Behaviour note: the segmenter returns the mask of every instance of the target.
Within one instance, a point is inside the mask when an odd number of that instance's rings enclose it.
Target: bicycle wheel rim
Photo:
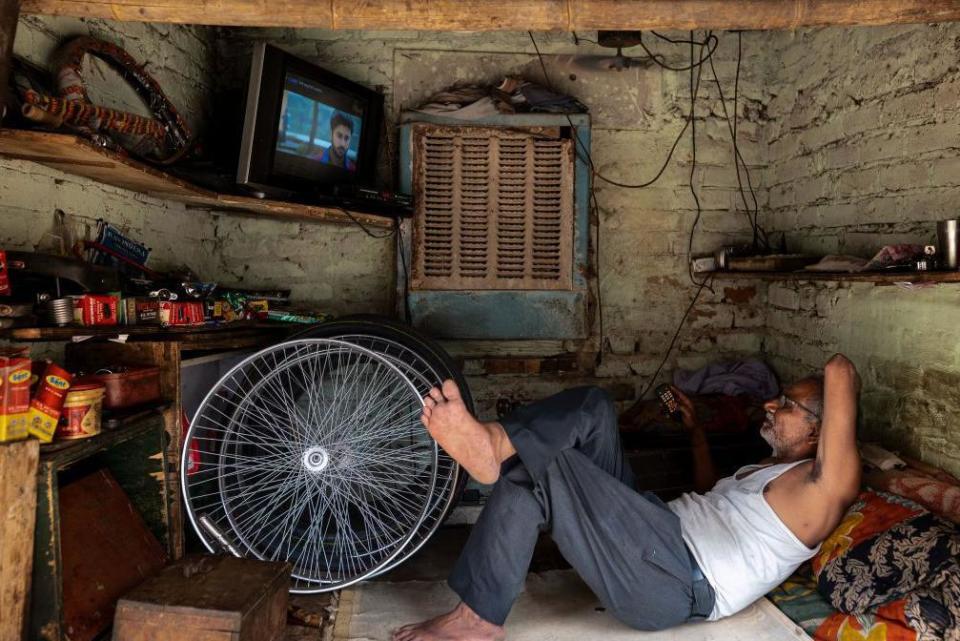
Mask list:
[[[290,560],[293,564],[294,591],[313,592],[340,589],[378,573],[403,552],[429,514],[437,481],[438,449],[418,421],[423,402],[417,387],[387,358],[363,347],[333,339],[304,339],[285,342],[257,352],[232,368],[204,398],[184,442],[184,461],[194,445],[209,441],[199,456],[198,468],[188,475],[186,464],[181,468],[181,480],[188,516],[205,547],[214,552],[224,537],[237,554],[272,560]],[[334,375],[339,387],[323,389]],[[317,363],[327,363],[328,369],[317,369]]]

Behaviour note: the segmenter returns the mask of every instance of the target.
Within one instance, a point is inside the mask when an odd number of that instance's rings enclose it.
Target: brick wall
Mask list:
[[[314,223],[288,223],[195,209],[80,178],[29,162],[0,159],[0,248],[57,252],[62,238],[89,238],[98,218],[107,219],[152,247],[150,265],[159,270],[187,266],[202,278],[239,286],[291,288],[295,298],[337,313],[386,311],[391,306],[392,292],[391,241],[369,239],[358,228]],[[210,103],[213,88],[215,40],[212,28],[30,16],[21,17],[15,42],[15,54],[44,67],[57,47],[68,37],[88,34],[121,44],[148,68],[194,130],[202,132],[212,117]],[[87,61],[84,72],[92,100],[147,114],[139,99],[105,64]],[[65,211],[65,225],[60,225],[55,210]]]
[[[99,217],[107,219],[146,241],[153,249],[151,264],[160,269],[188,265],[201,274],[210,274],[215,267],[215,248],[213,219],[207,212],[187,210],[180,205],[106,186],[29,162],[0,159],[0,246],[12,249],[54,251],[59,249],[62,237],[86,238]],[[89,35],[124,44],[135,58],[149,62],[148,66],[192,127],[202,127],[210,85],[208,77],[209,59],[212,48],[207,30],[166,25],[126,24],[35,16],[21,16],[14,48],[15,54],[44,67],[58,46],[70,36]],[[83,76],[89,80],[91,98],[142,113],[147,113],[133,93],[105,64],[87,60]],[[60,227],[55,212],[58,208],[66,213],[65,226]]]
[[[883,243],[932,239],[935,220],[954,216],[960,180],[957,55],[960,29],[956,24],[885,28],[840,28],[745,34],[740,110],[742,151],[752,169],[766,227],[791,250],[868,255]],[[960,472],[960,393],[955,392],[960,360],[954,339],[958,292],[952,285],[925,290],[814,283],[718,284],[701,297],[667,367],[696,367],[722,356],[765,353],[785,379],[817,369],[832,352],[843,349],[857,361],[865,381],[863,433]],[[66,210],[76,235],[102,216],[150,240],[158,268],[188,265],[201,274],[233,284],[291,287],[297,299],[318,303],[336,312],[391,310],[393,295],[393,242],[369,239],[357,228],[272,221],[201,211],[107,187],[25,162],[0,161],[0,243],[6,247],[51,249],[59,243],[53,210]],[[498,402],[527,401],[575,384],[600,382],[627,403],[646,385],[694,291],[686,277],[687,237],[696,212],[687,184],[692,152],[687,136],[658,184],[643,190],[624,190],[599,183],[602,287],[608,352],[599,368],[593,368],[598,335],[583,343],[548,341],[505,344],[448,344],[464,361],[484,417],[496,416]],[[42,64],[62,36],[89,32],[122,42],[155,73],[193,124],[202,124],[212,83],[203,62],[220,53],[216,77],[241,83],[251,40],[267,39],[364,84],[384,88],[391,117],[454,82],[497,80],[506,71],[539,80],[542,74],[525,33],[331,32],[312,30],[220,30],[215,40],[208,29],[30,17],[21,19],[16,52]],[[569,55],[609,53],[590,45],[575,46],[568,35],[537,34],[553,82],[590,105],[594,124],[594,159],[599,170],[613,179],[641,182],[657,172],[688,110],[688,74],[645,67],[618,72],[590,72],[574,67]],[[698,108],[698,164],[693,178],[703,206],[694,251],[751,238],[742,213],[737,213],[736,179],[721,104],[708,67]],[[729,101],[736,50],[733,34],[722,34],[716,65]],[[102,95],[121,104],[134,104],[117,84],[92,74]],[[654,43],[674,66],[686,63],[687,48]]]
[[[600,383],[627,403],[647,384],[695,290],[687,278],[687,240],[696,209],[687,184],[692,157],[688,131],[663,177],[649,189],[626,190],[598,183],[597,196],[600,208],[602,293],[606,336],[611,351],[595,369],[593,355],[599,342],[596,332],[587,342],[542,341],[502,344],[447,344],[450,351],[464,359],[482,417],[494,417],[505,403],[528,401],[577,384]],[[233,29],[223,32],[220,44],[224,66],[219,75],[236,83],[243,77],[252,40],[266,40],[363,84],[384,89],[391,124],[401,110],[417,106],[436,91],[460,82],[497,82],[507,73],[542,82],[542,71],[527,33],[333,32],[319,30]],[[591,71],[576,67],[569,58],[575,54],[609,55],[612,51],[585,44],[575,46],[571,35],[535,34],[553,84],[589,104],[593,123],[593,158],[598,169],[610,178],[628,182],[648,181],[660,168],[689,110],[689,75],[652,66],[622,71]],[[717,91],[708,67],[704,70],[697,110],[697,166],[693,179],[704,208],[694,243],[695,252],[751,238],[744,215],[736,213],[736,179],[731,162],[732,150]],[[696,367],[724,355],[754,354],[761,349],[763,318],[756,287],[720,287],[704,292],[661,378],[676,365]],[[760,37],[745,35],[740,107],[742,151],[755,173],[763,170],[761,133],[763,54],[754,44]],[[736,35],[724,34],[715,62],[731,110],[736,54]],[[688,46],[651,42],[675,67],[687,64]],[[392,171],[383,162],[382,174],[388,178]]]
[[[770,204],[764,219],[767,229],[785,234],[789,250],[869,256],[885,243],[933,241],[936,221],[960,214],[960,24],[882,28],[828,28],[769,34],[769,79],[764,136],[768,144],[764,182]],[[864,378],[862,436],[874,438],[957,473],[960,469],[960,395],[957,391],[960,357],[956,334],[960,316],[960,291],[952,284],[922,290],[858,285],[776,283],[769,286],[765,352],[786,378],[818,368],[833,352],[842,350],[855,360]]]

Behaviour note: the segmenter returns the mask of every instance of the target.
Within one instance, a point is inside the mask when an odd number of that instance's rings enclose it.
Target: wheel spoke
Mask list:
[[[292,340],[254,354],[232,369],[205,398],[188,432],[185,453],[194,448],[200,455],[192,473],[183,473],[184,491],[191,520],[201,513],[246,556],[291,561],[295,585],[305,591],[335,590],[386,570],[416,551],[434,530],[450,505],[457,467],[431,440],[420,420],[423,394],[440,379],[414,351],[386,340],[362,343],[333,339]],[[196,528],[208,547],[213,548],[204,529]]]

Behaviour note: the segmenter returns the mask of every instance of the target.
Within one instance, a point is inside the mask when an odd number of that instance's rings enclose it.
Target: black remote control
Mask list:
[[[661,384],[654,390],[660,401],[662,411],[667,416],[678,421],[682,419],[682,415],[679,404],[673,392],[668,384]]]

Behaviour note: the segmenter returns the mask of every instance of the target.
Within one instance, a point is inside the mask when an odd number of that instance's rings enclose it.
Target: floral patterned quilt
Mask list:
[[[931,515],[922,506],[902,497],[886,493],[864,492],[832,535],[823,543],[820,553],[768,596],[779,608],[817,641],[922,641],[957,638],[959,614],[954,599],[958,576],[955,556],[958,544],[954,526]],[[840,613],[818,590],[818,576],[821,590],[851,614]],[[905,591],[904,586],[919,586]]]

